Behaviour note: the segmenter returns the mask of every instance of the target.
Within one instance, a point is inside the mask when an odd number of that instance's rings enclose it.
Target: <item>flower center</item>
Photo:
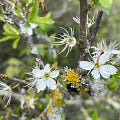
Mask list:
[[[43,76],[47,79],[50,77],[48,73],[47,73]]]
[[[72,38],[68,38],[67,42],[68,40],[68,43],[70,43],[74,40]]]
[[[65,78],[66,81],[71,83],[75,83],[80,82],[78,74],[76,74],[74,70],[70,70],[67,74]]]
[[[100,66],[99,62],[98,64],[97,62],[95,65],[96,68],[99,68]]]

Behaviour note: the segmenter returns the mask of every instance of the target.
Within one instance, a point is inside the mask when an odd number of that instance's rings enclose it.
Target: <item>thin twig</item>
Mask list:
[[[27,43],[29,47],[31,50],[31,52],[33,56],[38,64],[38,66],[42,69],[44,66],[44,64],[42,60],[42,57],[39,53],[37,49],[32,40],[32,37],[27,34],[24,34],[24,36],[21,36],[27,40]],[[18,19],[14,16],[12,19],[13,19],[15,25],[19,28],[20,28],[20,20]]]
[[[92,45],[94,40],[95,40],[96,35],[99,29],[101,20],[102,19],[103,11],[99,11],[98,14],[95,24],[95,26],[91,36],[89,39],[89,41],[90,47]]]
[[[42,58],[37,49],[32,40],[32,37],[28,35],[26,36],[27,42],[27,43],[29,47],[31,50],[31,52],[33,56],[37,62],[39,67],[42,69],[44,66],[44,62],[43,64]]]
[[[29,83],[24,80],[15,78],[9,77],[7,77],[9,80],[18,82],[23,84],[27,84]]]
[[[78,42],[79,42],[78,45],[79,43],[80,57],[79,59],[82,60],[86,59],[84,57],[85,50],[87,46],[87,40],[86,35],[87,37],[86,33],[87,35],[86,30],[87,17],[87,13],[88,12],[84,11],[87,7],[87,0],[80,0],[80,38]]]
[[[84,10],[87,8],[87,0],[80,0],[80,27],[79,25],[80,29],[79,27],[80,31],[80,37],[78,41],[79,51],[80,56],[79,57],[78,61],[83,60],[85,60],[86,59],[85,52],[87,45],[87,34],[86,30],[87,16],[87,11]],[[78,65],[77,69],[78,73],[82,74],[85,72],[83,70],[79,68],[79,62]]]

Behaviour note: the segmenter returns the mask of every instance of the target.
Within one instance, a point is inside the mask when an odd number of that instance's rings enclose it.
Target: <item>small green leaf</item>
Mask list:
[[[102,7],[102,9],[107,15],[111,14],[109,12],[109,9],[107,8]]]
[[[16,49],[18,45],[18,43],[20,39],[20,37],[18,37],[18,38],[14,40],[13,44],[13,48]]]
[[[34,0],[33,5],[28,15],[28,20],[31,21],[38,15],[39,9],[39,5],[38,0]]]
[[[19,8],[21,7],[17,7],[17,9],[15,11],[15,15],[21,19],[23,18],[23,14],[21,9]]]
[[[110,8],[112,4],[112,0],[99,0],[99,3],[105,8]]]
[[[94,111],[92,115],[92,120],[98,120],[98,115],[97,111]]]
[[[6,37],[0,38],[0,42],[4,42],[12,39],[15,39],[15,36],[4,36]]]
[[[93,4],[96,4],[100,1],[98,0],[91,0],[95,3]]]
[[[48,19],[51,17],[51,13],[50,12],[46,14],[45,18],[49,18]]]
[[[55,23],[54,20],[44,17],[36,17],[31,21],[33,22],[40,25],[41,24],[51,24]]]
[[[15,64],[13,65],[20,65],[22,63],[19,59],[15,58],[9,58],[7,62],[7,64],[11,65]]]
[[[19,32],[14,26],[7,23],[3,26],[3,28],[5,32],[4,34],[17,35],[19,35]]]
[[[24,1],[28,4],[32,2],[32,0],[26,0]]]
[[[109,83],[108,82],[107,87],[111,90],[117,90],[119,87],[118,79],[114,77],[113,77]]]

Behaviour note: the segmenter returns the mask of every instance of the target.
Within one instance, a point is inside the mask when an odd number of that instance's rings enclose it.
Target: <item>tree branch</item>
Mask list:
[[[27,84],[29,83],[24,80],[15,78],[9,77],[7,77],[9,80],[14,81],[25,84]]]
[[[26,36],[27,42],[27,43],[29,47],[31,50],[31,52],[33,56],[38,64],[38,65],[40,68],[41,70],[44,66],[44,62],[43,64],[42,58],[38,51],[36,47],[33,43],[32,38],[32,37],[28,35]]]
[[[95,38],[100,26],[100,22],[102,18],[103,12],[104,11],[99,11],[98,14],[95,25],[94,29],[90,38],[89,37],[89,41],[90,47],[92,45],[94,40],[95,40]]]
[[[38,65],[40,68],[41,70],[44,66],[44,64],[42,60],[42,57],[39,53],[37,49],[32,40],[32,37],[27,34],[24,34],[25,39],[26,37],[27,43],[28,45],[31,50],[31,52],[33,56],[38,64]],[[15,25],[19,28],[20,28],[20,20],[15,17],[11,18],[13,19]]]
[[[86,35],[87,37],[86,33],[87,35],[86,30],[87,16],[87,11],[84,10],[87,8],[87,0],[80,0],[80,38],[78,42],[80,43],[78,43],[80,52],[80,56],[79,60],[84,60],[85,58],[85,53],[84,55],[85,51],[85,50],[87,46],[87,40]]]

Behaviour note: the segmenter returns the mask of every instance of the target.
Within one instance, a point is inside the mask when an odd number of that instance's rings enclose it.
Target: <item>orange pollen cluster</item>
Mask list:
[[[76,74],[74,70],[70,70],[70,72],[69,70],[65,78],[66,81],[72,83],[76,83],[80,82],[78,74]]]

